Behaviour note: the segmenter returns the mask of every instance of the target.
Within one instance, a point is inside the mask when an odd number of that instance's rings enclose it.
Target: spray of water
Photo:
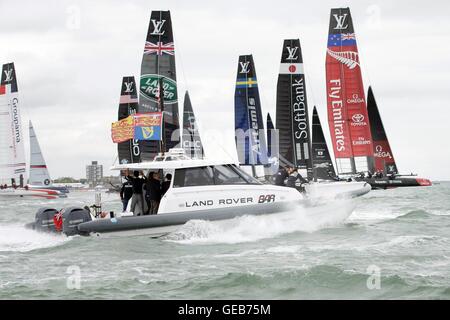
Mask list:
[[[188,222],[175,232],[167,236],[164,240],[185,244],[237,243],[255,241],[266,238],[276,237],[282,234],[291,233],[300,231],[305,232],[313,232],[324,228],[336,226],[340,224],[351,214],[355,207],[353,200],[334,200],[320,206],[311,207],[307,208],[299,205],[294,207],[289,211],[276,214],[257,216],[244,216],[228,220],[216,221],[193,220]]]
[[[37,232],[19,225],[0,225],[0,252],[9,252],[13,251],[20,252],[27,252],[33,250],[57,246],[69,241],[69,238],[62,235],[57,235]]]

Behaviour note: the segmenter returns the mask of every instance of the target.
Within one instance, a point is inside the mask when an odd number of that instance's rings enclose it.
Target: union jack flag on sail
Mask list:
[[[343,33],[341,36],[341,38],[343,41],[346,40],[356,40],[355,34],[353,33]]]
[[[151,42],[147,41],[146,42],[144,49],[144,54],[151,54],[164,55],[162,54],[174,55],[174,44],[175,43],[171,42],[165,44],[161,42],[158,42],[155,44]]]

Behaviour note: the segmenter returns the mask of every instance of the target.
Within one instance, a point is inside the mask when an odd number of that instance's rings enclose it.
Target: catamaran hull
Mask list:
[[[431,186],[432,184],[430,180],[422,178],[408,177],[397,177],[391,180],[388,176],[384,178],[366,178],[361,180],[369,183],[372,187],[372,189],[387,189],[401,187],[420,187]]]
[[[28,199],[56,199],[60,197],[65,197],[59,192],[54,190],[44,189],[4,189],[0,191],[0,200],[17,199],[17,198]]]
[[[306,185],[305,189],[310,198],[315,199],[332,199],[353,198],[357,197],[362,196],[368,193],[372,188],[370,184],[365,182],[350,182],[342,181],[330,182],[317,182]]]

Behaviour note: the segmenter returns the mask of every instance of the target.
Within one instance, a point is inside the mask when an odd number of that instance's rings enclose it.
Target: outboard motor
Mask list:
[[[35,222],[28,226],[37,231],[48,232],[52,232],[56,233],[59,232],[56,227],[54,221],[54,217],[58,212],[59,211],[53,208],[47,208],[43,207],[45,208],[40,208],[36,213],[35,218]]]
[[[80,234],[80,233],[77,227],[79,223],[87,222],[92,220],[90,213],[87,209],[82,208],[78,207],[70,207],[62,210],[63,222],[63,233],[69,236]]]

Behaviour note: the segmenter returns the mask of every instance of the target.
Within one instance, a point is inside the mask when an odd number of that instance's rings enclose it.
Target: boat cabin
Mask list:
[[[287,196],[292,193],[286,188],[263,184],[239,168],[236,164],[227,162],[202,159],[190,159],[181,154],[175,154],[170,152],[163,155],[156,156],[154,161],[129,164],[121,164],[114,166],[112,170],[142,171],[147,177],[150,172],[159,172],[161,180],[168,174],[172,175],[169,189],[163,196],[160,202],[158,213],[177,212],[212,209],[227,207],[251,205],[279,200],[284,200],[288,198],[298,199],[298,192],[294,191],[295,195]]]

